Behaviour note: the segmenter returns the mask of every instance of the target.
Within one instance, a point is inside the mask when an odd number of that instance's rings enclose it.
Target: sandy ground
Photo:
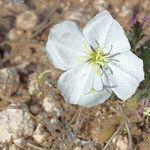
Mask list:
[[[44,51],[45,46],[50,28],[57,23],[63,20],[69,19],[77,22],[82,27],[97,13],[105,9],[109,10],[115,19],[117,19],[124,28],[130,29],[130,20],[133,15],[139,13],[139,18],[150,15],[150,0],[95,0],[1,0],[0,3],[0,149],[5,150],[53,150],[99,150],[103,149],[114,150],[128,150],[131,144],[137,150],[148,150],[150,145],[150,131],[148,118],[137,118],[137,111],[139,103],[142,99],[137,90],[136,94],[125,103],[122,103],[114,96],[101,105],[90,108],[82,108],[84,107],[66,104],[56,86],[56,81],[63,72],[55,68],[48,59]],[[144,31],[146,35],[142,43],[149,38],[149,34],[150,28],[146,26]],[[130,131],[131,137],[128,133],[125,127],[126,123],[131,126]],[[133,141],[129,140],[132,136]],[[106,147],[106,142],[109,145]]]

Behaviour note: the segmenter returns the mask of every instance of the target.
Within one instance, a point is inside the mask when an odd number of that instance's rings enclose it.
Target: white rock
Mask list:
[[[46,140],[49,135],[48,132],[47,133],[44,129],[44,126],[42,124],[38,124],[37,128],[36,129],[33,134],[33,137],[36,142],[40,144]]]
[[[62,112],[60,108],[53,99],[52,96],[48,96],[50,97],[46,97],[43,102],[43,106],[45,111],[52,114],[52,115],[57,116],[61,116],[62,114]]]
[[[25,138],[21,138],[14,140],[14,143],[20,148],[24,148],[26,146],[26,142]]]
[[[8,108],[0,112],[0,143],[10,142],[11,138],[14,140],[19,138],[23,136],[27,136],[25,137],[31,136],[34,130],[35,124],[34,120],[31,117],[27,111],[23,110],[20,108],[16,108],[14,107],[19,107],[17,106],[13,104],[14,105],[11,105],[13,108]]]
[[[19,148],[14,144],[13,144],[9,146],[9,150],[20,150],[20,148]]]
[[[43,102],[43,106],[45,111],[47,112],[51,112],[52,108],[55,106],[55,102],[54,104],[52,96],[48,96],[50,97],[46,97]]]
[[[16,69],[14,68],[3,68],[5,69],[1,69],[0,72],[0,94],[8,97],[10,96],[18,90],[19,86],[19,76]]]
[[[117,150],[128,150],[128,145],[129,145],[127,137],[124,137],[120,135],[115,137],[114,137],[112,141],[112,142],[116,144],[117,148]]]

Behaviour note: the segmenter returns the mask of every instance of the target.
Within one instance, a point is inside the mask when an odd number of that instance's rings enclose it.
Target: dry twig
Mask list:
[[[44,148],[43,148],[36,145],[30,142],[27,142],[27,146],[34,148],[38,150],[49,150]]]
[[[10,103],[16,103],[14,101],[9,98],[4,96],[5,95],[0,95],[0,99],[5,100]]]

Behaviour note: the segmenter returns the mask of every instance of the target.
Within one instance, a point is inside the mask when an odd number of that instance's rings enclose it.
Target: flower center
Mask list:
[[[99,48],[96,49],[91,52],[91,53],[87,62],[94,64],[103,66],[106,62],[106,56],[103,51]]]

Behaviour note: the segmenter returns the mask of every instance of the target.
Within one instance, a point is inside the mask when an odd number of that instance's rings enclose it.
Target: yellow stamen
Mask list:
[[[104,65],[106,62],[106,58],[104,53],[100,48],[96,48],[98,49],[93,50],[90,55],[89,57],[89,61],[88,59],[87,62],[98,65]]]

